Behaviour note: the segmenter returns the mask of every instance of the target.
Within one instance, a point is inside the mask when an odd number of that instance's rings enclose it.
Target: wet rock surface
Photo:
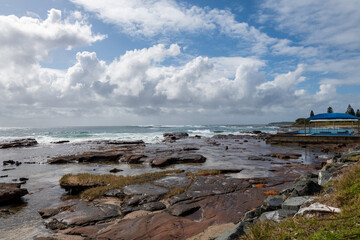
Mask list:
[[[21,199],[20,198],[28,193],[27,189],[23,188],[21,188],[21,184],[19,183],[0,183],[0,205],[1,205],[6,203],[15,202]]]
[[[141,184],[135,184],[129,185],[124,187],[124,193],[128,195],[140,194],[145,195],[157,195],[155,196],[163,195],[169,192],[169,189],[162,187],[157,186],[150,183],[145,183]]]

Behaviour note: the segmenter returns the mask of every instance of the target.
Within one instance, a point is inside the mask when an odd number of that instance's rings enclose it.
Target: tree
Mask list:
[[[359,117],[360,117],[360,110],[358,109],[357,108],[356,115],[354,116]]]
[[[329,106],[327,110],[327,113],[333,113],[333,111],[332,107]]]
[[[352,108],[350,104],[349,104],[347,108],[347,111],[344,113],[349,114],[355,116],[355,112],[353,108]]]
[[[313,110],[311,110],[310,115],[310,117],[314,116],[314,114]]]

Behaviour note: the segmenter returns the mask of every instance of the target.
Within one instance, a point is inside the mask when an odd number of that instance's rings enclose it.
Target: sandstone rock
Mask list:
[[[71,141],[67,140],[59,140],[61,141],[50,142],[53,144],[61,144],[68,143]]]
[[[166,208],[165,204],[164,204],[160,202],[148,202],[150,203],[146,203],[140,206],[140,209],[143,210],[150,211],[154,211],[161,210]]]
[[[195,204],[184,204],[180,203],[173,206],[169,209],[170,214],[174,216],[185,216],[190,214],[200,209],[200,206],[199,206]]]
[[[52,230],[63,229],[76,226],[83,226],[100,222],[113,218],[120,216],[120,210],[118,206],[110,204],[101,204],[95,205],[91,203],[87,203],[81,200],[70,200],[55,205],[47,209],[39,210],[39,214],[44,218],[48,218],[45,221],[45,225]]]
[[[130,164],[139,164],[143,162],[144,162],[144,158],[146,158],[146,156],[144,155],[129,155],[131,156],[126,156],[124,161]]]
[[[49,160],[48,161],[49,164],[54,164],[75,163],[83,163],[104,162],[118,162],[120,158],[123,154],[120,152],[114,151],[110,151],[112,152],[92,152],[86,153],[79,155],[61,156],[55,157]]]
[[[187,138],[189,136],[188,133],[182,132],[177,132],[173,133],[164,133],[163,135],[165,143],[166,142],[170,142],[178,140],[183,138]]]
[[[160,196],[158,195],[163,195],[169,192],[169,189],[153,185],[154,184],[147,183],[144,183],[140,184],[136,184],[128,185],[123,188],[125,194],[129,195],[138,194],[155,195]]]
[[[20,199],[20,198],[28,193],[27,189],[23,189],[19,187],[21,187],[21,184],[17,183],[0,183],[0,205],[3,204],[16,201]]]
[[[157,185],[159,185],[170,188],[179,187],[184,187],[188,186],[191,182],[191,179],[187,177],[179,176],[167,176],[163,178],[155,181],[153,182]]]
[[[154,167],[162,167],[167,166],[173,164],[195,163],[204,163],[206,160],[207,159],[203,156],[199,154],[187,154],[183,155],[164,158],[156,158],[151,161],[151,166]]]
[[[29,147],[37,145],[38,143],[35,139],[31,138],[27,138],[25,139],[18,139],[6,142],[1,142],[0,145],[0,149],[10,148],[25,147]]]

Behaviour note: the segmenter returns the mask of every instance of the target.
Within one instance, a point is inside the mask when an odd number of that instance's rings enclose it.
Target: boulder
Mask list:
[[[146,158],[146,156],[144,155],[131,155],[127,156],[123,159],[121,160],[124,161],[130,164],[139,164],[143,162],[144,162],[144,158]]]
[[[115,168],[112,169],[108,171],[111,173],[115,173],[123,171],[123,170]]]
[[[314,199],[313,197],[307,196],[302,196],[300,197],[290,197],[284,201],[283,205],[282,203],[282,208],[286,210],[292,210],[296,211],[304,204]]]
[[[274,195],[276,196],[270,196],[263,202],[262,207],[265,211],[275,210],[279,208],[280,208],[283,203],[283,197],[278,195]]]
[[[126,196],[125,195],[120,189],[113,189],[106,191],[104,194],[105,197],[114,197],[122,199]]]
[[[37,145],[38,143],[35,139],[31,138],[27,138],[25,139],[18,139],[6,142],[1,142],[0,145],[0,149],[12,148],[25,147],[29,147]]]
[[[18,183],[0,183],[0,205],[19,200],[20,198],[28,193],[27,189],[20,188],[22,184]]]
[[[294,189],[291,195],[293,197],[299,196],[303,196],[312,195],[321,191],[322,187],[316,182],[312,181],[314,180],[306,179],[302,179],[300,178],[296,180],[294,184]]]

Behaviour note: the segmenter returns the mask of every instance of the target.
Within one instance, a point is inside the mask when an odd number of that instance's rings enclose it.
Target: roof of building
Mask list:
[[[323,114],[318,114],[311,117],[307,118],[307,120],[314,121],[359,121],[360,118],[357,117],[349,114],[343,113],[321,113]]]

